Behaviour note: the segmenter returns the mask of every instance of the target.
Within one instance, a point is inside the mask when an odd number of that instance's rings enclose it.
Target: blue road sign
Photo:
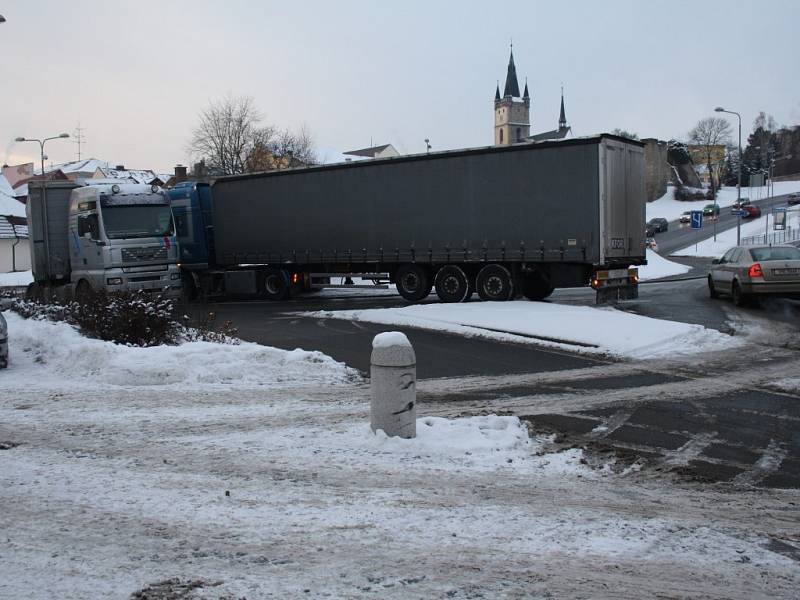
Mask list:
[[[691,229],[701,229],[703,220],[703,212],[700,210],[692,210],[691,213]]]
[[[737,210],[739,211],[734,211],[732,214],[739,217],[744,217],[748,215],[748,212],[744,210]]]

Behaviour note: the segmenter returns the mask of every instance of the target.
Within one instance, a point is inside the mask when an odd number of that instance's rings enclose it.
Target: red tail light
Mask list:
[[[748,275],[750,278],[763,277],[763,273],[761,265],[759,263],[755,263],[751,265],[748,271]]]
[[[296,284],[299,282],[300,276],[298,273],[293,273],[291,278],[292,284]]]

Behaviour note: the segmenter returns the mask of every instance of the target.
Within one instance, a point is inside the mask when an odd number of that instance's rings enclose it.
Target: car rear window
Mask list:
[[[758,261],[781,260],[800,260],[800,249],[796,248],[778,247],[771,248],[758,248],[750,250],[754,260]]]

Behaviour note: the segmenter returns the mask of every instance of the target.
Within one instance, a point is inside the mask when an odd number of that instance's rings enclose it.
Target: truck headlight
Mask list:
[[[123,282],[122,278],[118,277],[113,277],[111,278],[107,278],[106,283],[107,281],[107,285],[121,285]]]
[[[173,280],[178,280],[181,278],[181,274],[180,272],[170,273],[170,279]]]

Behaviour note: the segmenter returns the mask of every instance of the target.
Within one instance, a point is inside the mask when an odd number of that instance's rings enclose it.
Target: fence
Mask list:
[[[800,240],[800,228],[787,228],[787,229],[766,234],[744,237],[741,238],[741,245],[745,246],[752,245],[772,245],[792,243]]]

